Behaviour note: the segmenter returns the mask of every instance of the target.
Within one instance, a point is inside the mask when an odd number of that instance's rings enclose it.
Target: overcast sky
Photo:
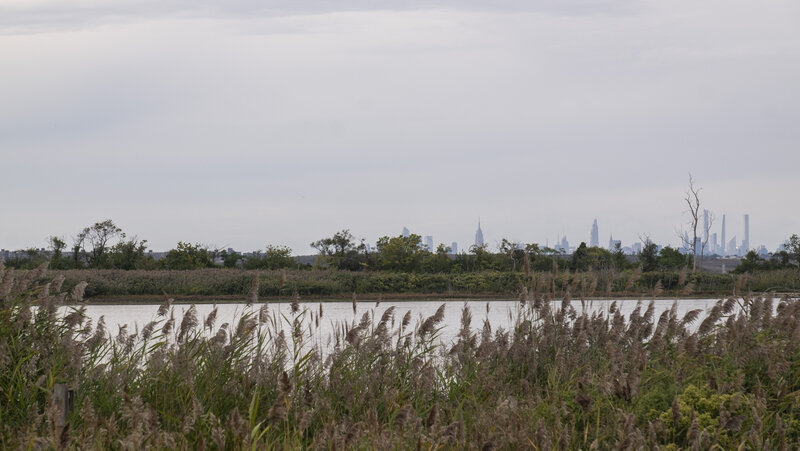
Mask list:
[[[612,234],[626,246],[646,234],[657,242],[677,244],[676,232],[688,219],[683,199],[690,171],[701,188],[701,203],[718,217],[712,229],[718,232],[722,214],[727,214],[727,237],[743,238],[743,214],[750,213],[751,245],[765,244],[771,250],[800,227],[800,3],[796,0],[621,1],[605,0],[472,2],[468,1],[264,1],[0,0],[0,248],[45,247],[48,235],[70,238],[84,227],[109,217],[131,236],[147,239],[154,250],[170,250],[179,240],[246,250],[262,249],[268,244],[288,245],[298,254],[312,253],[309,243],[346,227],[372,244],[382,235],[399,235],[403,226],[438,243],[457,241],[464,251],[472,241],[479,216],[487,242],[493,247],[501,238],[552,245],[563,234],[574,244],[589,240],[592,219],[598,218],[601,244]]]

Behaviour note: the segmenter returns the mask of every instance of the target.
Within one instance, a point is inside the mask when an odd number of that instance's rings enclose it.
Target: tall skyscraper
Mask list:
[[[750,250],[749,229],[749,214],[744,214],[744,239],[742,245],[743,248],[741,254],[744,255]]]
[[[721,239],[720,243],[722,250],[721,254],[724,255],[727,253],[726,244],[726,221],[724,213],[722,219]]]
[[[599,232],[598,228],[597,219],[594,219],[594,220],[591,231],[590,238],[590,247],[599,247]]]
[[[612,252],[617,250],[618,248],[621,249],[621,240],[615,240],[613,239],[613,235],[610,235],[609,245],[608,246],[608,250],[612,251]]]
[[[435,250],[433,246],[433,237],[429,235],[430,236],[425,236],[425,247],[426,245],[428,251],[430,252],[434,252]]]
[[[736,242],[736,238],[735,236],[728,242],[727,247],[727,254],[730,256],[734,256],[738,254],[737,249]]]
[[[484,246],[484,239],[482,230],[480,224],[480,218],[478,222],[478,227],[475,236],[475,246],[480,247]]]
[[[561,240],[559,244],[559,246],[560,250],[564,253],[568,253],[570,252],[570,248],[569,243],[565,235]]]
[[[402,236],[404,237],[408,237],[410,236],[410,232],[408,228],[407,227],[403,227],[402,232]]]
[[[458,247],[457,242],[452,242],[451,245],[451,254],[456,255],[458,254]]]

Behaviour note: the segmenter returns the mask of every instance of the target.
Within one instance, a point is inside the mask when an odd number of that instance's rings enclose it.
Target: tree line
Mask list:
[[[693,265],[693,257],[669,246],[661,248],[648,239],[635,259],[629,259],[620,249],[610,250],[581,243],[571,255],[534,243],[522,244],[503,238],[494,253],[488,246],[471,246],[467,253],[453,254],[450,248],[441,244],[434,250],[427,249],[419,235],[384,236],[378,239],[375,251],[370,252],[364,239],[357,240],[347,228],[309,244],[319,253],[313,265],[300,263],[292,256],[292,249],[286,246],[269,244],[262,250],[246,254],[234,251],[181,241],[158,260],[148,251],[147,240],[129,236],[111,220],[107,219],[82,229],[73,239],[70,249],[63,238],[50,236],[46,252],[36,249],[19,251],[5,263],[9,267],[32,268],[48,260],[52,269],[158,269],[181,270],[212,268],[275,269],[334,269],[346,271],[382,271],[416,273],[457,273],[487,271],[546,271],[557,270],[586,271],[609,270],[620,271],[640,266],[643,272],[679,270]],[[751,251],[735,271],[745,272],[796,267],[800,253],[800,238],[795,234],[787,240],[784,250],[775,254],[771,259],[764,259]]]
[[[377,252],[369,252],[364,240],[357,240],[345,229],[310,244],[319,253],[313,267],[353,271],[379,271],[439,273],[487,271],[519,271],[526,265],[531,269],[541,271],[564,269],[579,271],[595,269],[610,269],[623,270],[636,266],[619,250],[611,251],[582,243],[571,256],[535,243],[521,245],[506,239],[501,240],[495,253],[486,246],[472,246],[467,253],[454,255],[449,247],[440,244],[436,250],[429,250],[423,245],[421,236],[414,234],[407,236],[383,236],[377,240]],[[298,263],[287,246],[267,245],[264,249],[246,255],[233,251],[180,241],[158,261],[148,251],[147,240],[129,236],[109,218],[82,229],[73,239],[70,248],[62,237],[50,236],[48,250],[31,249],[18,252],[5,263],[10,267],[32,268],[48,260],[52,269],[76,269],[85,268],[130,270],[135,269],[165,269],[182,270],[220,267],[252,269],[311,269],[312,265]],[[651,254],[646,245],[648,270],[681,268],[686,265],[686,257],[674,249],[664,248],[659,255]]]

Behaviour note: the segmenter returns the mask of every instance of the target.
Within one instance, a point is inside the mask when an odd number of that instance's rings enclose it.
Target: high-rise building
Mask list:
[[[725,216],[723,213],[722,222],[721,237],[720,244],[722,252],[719,252],[723,255],[727,254],[727,249],[725,249],[726,243],[726,221]]]
[[[621,249],[621,240],[615,240],[613,239],[613,235],[610,235],[610,238],[608,248],[612,252],[618,250],[616,249]]]
[[[567,240],[566,236],[563,236],[558,242],[556,246],[556,250],[558,250],[564,253],[569,253],[570,249],[568,240]]]
[[[742,245],[743,249],[742,250],[741,255],[745,255],[750,249],[749,228],[749,214],[744,214],[744,239]]]
[[[451,249],[450,253],[454,255],[457,255],[458,253],[458,247],[457,242],[452,242],[451,245]]]
[[[433,237],[429,235],[427,236],[425,236],[425,245],[428,251],[430,252],[434,252],[435,250],[433,246]]]
[[[410,236],[410,232],[408,228],[407,227],[403,227],[402,232],[402,236],[407,238],[408,237]]]
[[[599,247],[599,231],[597,221],[595,217],[592,227],[590,237],[590,247]]]
[[[478,222],[478,227],[475,236],[475,243],[474,243],[476,247],[482,247],[484,244],[484,239],[482,230],[480,224],[480,218]]]
[[[738,254],[738,252],[736,242],[736,238],[735,236],[728,242],[726,251],[727,255],[732,256],[734,256]]]

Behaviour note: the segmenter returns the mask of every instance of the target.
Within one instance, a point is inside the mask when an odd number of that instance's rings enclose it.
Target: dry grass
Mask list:
[[[409,316],[376,306],[360,318],[339,325],[328,352],[314,346],[316,328],[325,311],[300,304],[288,315],[279,317],[252,298],[253,307],[231,324],[217,325],[212,315],[201,321],[191,309],[178,318],[168,298],[159,310],[158,319],[139,330],[107,330],[102,322],[90,324],[79,306],[62,318],[55,309],[66,301],[80,304],[81,288],[67,295],[55,280],[48,285],[37,283],[45,271],[11,271],[0,268],[0,448],[65,448],[295,449],[299,448],[446,449],[482,448],[593,449],[719,448],[796,449],[800,439],[800,301],[770,296],[743,296],[720,300],[702,319],[698,310],[678,318],[676,307],[655,318],[653,303],[641,303],[626,319],[613,305],[608,314],[574,310],[569,302],[571,294],[551,289],[560,275],[529,276],[512,329],[494,329],[490,323],[473,325],[470,309],[461,311],[462,324],[455,342],[443,347],[437,340],[443,309],[413,326]],[[64,432],[53,427],[56,410],[48,395],[56,383],[66,383],[76,390],[75,409]],[[570,293],[587,297],[603,280],[569,281]]]

